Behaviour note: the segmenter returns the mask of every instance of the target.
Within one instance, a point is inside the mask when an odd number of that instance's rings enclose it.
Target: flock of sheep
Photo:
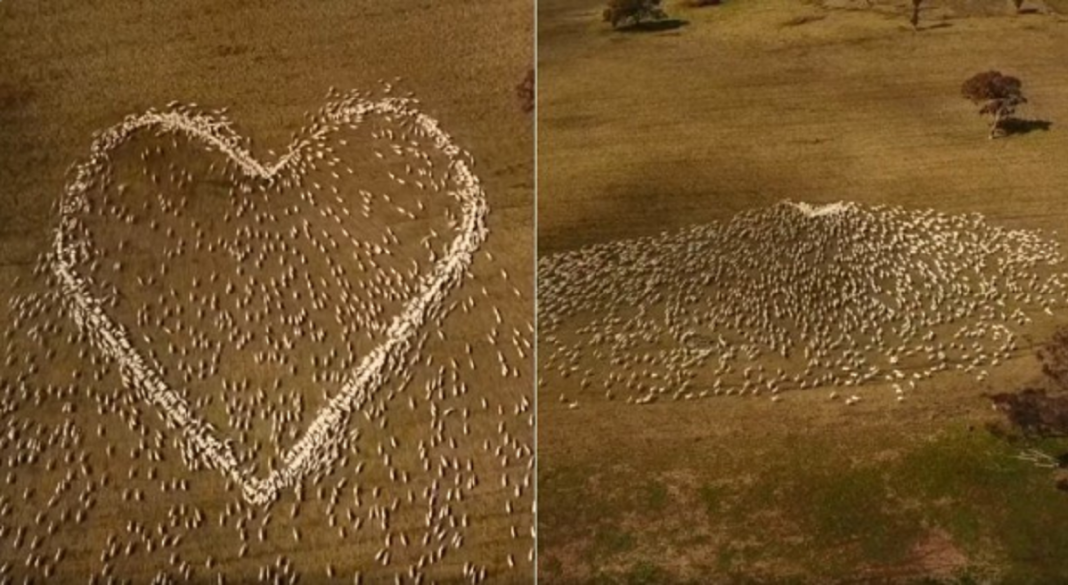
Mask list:
[[[566,388],[559,400],[575,408],[585,399],[619,399],[638,404],[719,396],[762,396],[778,403],[787,389],[846,388],[845,404],[861,401],[865,383],[888,383],[902,402],[920,382],[947,370],[963,370],[981,380],[1018,350],[1018,334],[1037,315],[1050,316],[1068,297],[1058,244],[1036,232],[1006,229],[987,223],[979,214],[947,215],[933,211],[843,203],[820,206],[787,202],[741,213],[730,220],[651,237],[605,243],[543,259],[539,268],[539,384]]]
[[[144,514],[110,510],[130,520],[107,530],[94,579],[105,580],[126,569],[159,581],[171,577],[224,579],[237,563],[256,563],[262,580],[286,583],[302,572],[421,582],[459,573],[472,582],[532,561],[532,316],[523,312],[524,295],[486,249],[486,198],[468,155],[409,97],[392,97],[388,85],[384,96],[330,92],[328,104],[293,135],[292,147],[271,165],[258,162],[249,143],[232,132],[225,110],[202,114],[193,103],[133,116],[96,137],[89,160],[77,166],[61,202],[51,253],[11,303],[5,365],[0,371],[1,455],[14,459],[0,501],[1,530],[19,540],[1,556],[0,579],[26,573],[78,575],[68,561],[94,542],[76,538],[77,524],[92,520],[99,500],[146,501]],[[48,498],[8,523],[11,490],[31,490],[19,503]],[[197,549],[198,563],[183,557],[182,538],[231,541]],[[199,536],[213,520],[224,534]],[[140,558],[167,550],[170,558]]]

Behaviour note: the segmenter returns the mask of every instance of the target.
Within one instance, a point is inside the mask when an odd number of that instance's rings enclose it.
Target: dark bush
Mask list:
[[[996,409],[1003,413],[1013,427],[1030,436],[1068,436],[1068,396],[1049,396],[1045,390],[1028,388],[1016,393],[1001,393],[989,396]]]

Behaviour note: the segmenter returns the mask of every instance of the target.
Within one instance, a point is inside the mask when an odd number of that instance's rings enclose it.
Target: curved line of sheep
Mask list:
[[[159,408],[168,424],[182,432],[206,465],[220,469],[240,485],[247,501],[261,506],[272,502],[280,492],[329,462],[329,446],[344,435],[339,431],[353,410],[358,410],[382,383],[388,370],[411,346],[411,340],[451,290],[459,285],[488,232],[485,221],[489,209],[479,180],[464,161],[467,153],[455,145],[436,120],[416,110],[411,99],[388,97],[373,102],[354,95],[327,106],[326,121],[334,126],[361,121],[366,114],[408,117],[433,138],[435,145],[449,160],[458,189],[450,194],[459,200],[464,213],[457,234],[446,253],[418,283],[416,291],[391,322],[384,341],[362,359],[341,388],[318,413],[298,442],[283,456],[283,465],[264,478],[257,478],[241,467],[232,451],[168,384],[131,344],[127,330],[107,314],[100,299],[91,293],[87,281],[77,270],[79,251],[89,244],[76,236],[74,215],[87,206],[87,193],[106,166],[110,153],[123,145],[134,133],[154,129],[161,133],[180,133],[230,158],[247,177],[272,182],[286,173],[298,174],[309,141],[296,143],[272,165],[264,165],[240,145],[241,140],[225,123],[206,115],[173,111],[158,113],[151,110],[139,116],[131,116],[99,135],[92,145],[90,159],[76,168],[75,177],[67,186],[60,203],[60,221],[54,233],[51,267],[58,279],[74,321],[90,333],[90,338],[102,354],[116,362],[126,384],[146,400]],[[330,131],[330,127],[321,127],[312,139]]]

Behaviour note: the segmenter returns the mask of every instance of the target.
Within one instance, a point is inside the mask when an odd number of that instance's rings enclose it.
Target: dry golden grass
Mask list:
[[[790,198],[815,201],[848,200],[923,205],[937,201],[943,211],[981,211],[1001,220],[1047,228],[1057,223],[1046,211],[1068,172],[1057,160],[1068,139],[1057,127],[1068,115],[1063,76],[1065,26],[1057,18],[1042,16],[949,19],[949,27],[913,33],[905,20],[867,11],[829,11],[823,20],[798,26],[780,26],[820,9],[801,2],[728,3],[699,11],[667,6],[673,15],[691,21],[686,28],[664,33],[618,35],[596,21],[596,1],[579,5],[549,0],[540,4],[539,254],[546,254],[601,240],[648,233],[732,216],[737,210]],[[992,143],[985,140],[984,123],[967,101],[959,97],[959,84],[973,73],[993,68],[1021,78],[1031,102],[1020,115],[1053,122],[1052,130]],[[1007,193],[1012,193],[1011,211],[1003,208]]]

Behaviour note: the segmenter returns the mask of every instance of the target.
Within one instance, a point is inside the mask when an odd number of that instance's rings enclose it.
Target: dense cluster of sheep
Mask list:
[[[871,382],[890,383],[901,401],[921,381],[949,369],[965,370],[980,379],[1017,350],[1018,331],[1037,313],[1049,315],[1066,301],[1065,276],[1057,271],[1062,260],[1057,244],[1032,231],[1002,229],[977,215],[945,215],[934,211],[840,203],[822,206],[785,202],[768,208],[744,212],[727,221],[651,237],[600,244],[543,259],[539,268],[540,383],[572,390],[559,398],[575,406],[577,397],[620,397],[635,403],[726,395],[762,395],[779,402],[782,390],[829,387],[835,399],[841,387],[853,387],[847,405],[862,399],[855,388]]]

